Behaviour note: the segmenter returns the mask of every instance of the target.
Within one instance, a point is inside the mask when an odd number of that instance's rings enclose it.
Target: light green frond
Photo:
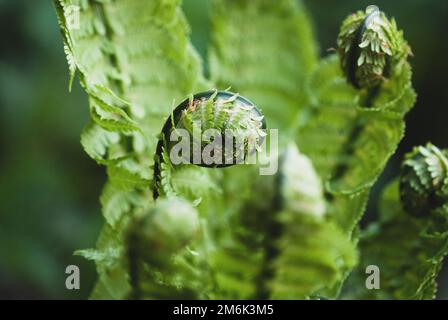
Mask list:
[[[285,211],[280,214],[279,218],[284,224],[283,234],[277,243],[279,253],[273,263],[275,277],[270,281],[271,297],[275,299],[304,299],[322,295],[325,289],[330,288],[338,282],[344,279],[347,271],[354,267],[357,261],[357,254],[354,246],[334,223],[311,216]]]
[[[86,126],[81,134],[81,144],[88,155],[98,162],[100,163],[107,162],[104,160],[113,156],[107,151],[111,150],[118,145],[121,139],[119,133],[105,130],[95,123],[91,122]]]
[[[389,158],[395,151],[404,133],[404,115],[412,106],[415,100],[415,94],[412,89],[410,81],[410,68],[407,62],[396,66],[391,79],[387,80],[374,98],[371,107],[364,106],[365,100],[370,98],[364,93],[356,90],[346,82],[340,69],[336,56],[333,55],[321,62],[311,78],[309,88],[313,95],[312,104],[308,121],[299,131],[297,137],[298,144],[303,153],[311,158],[319,174],[326,182],[328,191],[332,194],[330,198],[329,211],[342,225],[350,234],[364,211],[368,192],[385,166]]]
[[[118,222],[122,220],[125,215],[131,217],[136,209],[141,209],[146,205],[151,196],[148,192],[143,191],[139,192],[131,189],[124,188],[113,183],[108,182],[103,189],[100,199],[103,215],[106,221],[112,228],[116,227]]]
[[[280,0],[276,1],[264,0],[239,1],[235,0],[214,0],[212,8],[213,40],[213,45],[210,51],[210,67],[212,79],[222,87],[231,87],[233,91],[249,97],[258,106],[269,120],[269,128],[281,129],[286,132],[294,125],[298,115],[305,101],[303,87],[305,79],[317,61],[317,51],[307,13],[301,3],[293,0]]]
[[[98,1],[76,0],[54,0],[69,66],[71,81],[77,69],[81,84],[89,96],[91,122],[83,131],[81,142],[87,153],[100,164],[107,165],[109,179],[101,198],[103,213],[107,221],[97,246],[98,254],[87,256],[96,260],[99,277],[97,286],[92,297],[97,298],[111,297],[117,299],[127,298],[131,292],[130,271],[126,256],[126,236],[127,222],[152,204],[152,195],[149,191],[156,144],[162,127],[172,110],[173,101],[182,99],[188,94],[204,88],[207,84],[202,74],[201,61],[189,41],[189,29],[178,0],[160,0],[148,1],[132,0]]]
[[[437,276],[442,266],[443,260],[448,254],[448,243],[447,220],[433,215],[423,219],[416,218],[404,212],[400,205],[399,184],[396,180],[384,191],[380,208],[381,212],[381,220],[371,224],[368,229],[364,232],[360,242],[361,258],[360,264],[346,286],[344,297],[349,298],[376,299],[434,299],[437,287]],[[368,265],[375,265],[379,267],[380,273],[380,290],[367,290],[365,284],[366,275],[365,270]]]
[[[104,129],[125,135],[134,130],[144,131],[144,150],[138,150],[138,154],[144,153],[152,157],[144,157],[151,162],[157,139],[157,134],[170,113],[173,100],[180,100],[189,93],[203,87],[205,81],[202,74],[201,64],[188,39],[189,30],[183,14],[179,9],[179,1],[150,1],[126,0],[94,2],[79,0],[55,0],[56,7],[72,74],[75,66],[80,71],[80,80],[90,96],[92,118]],[[129,105],[125,106],[110,98],[111,94],[128,101]],[[98,87],[106,88],[109,94],[101,93],[102,102],[95,94]],[[73,20],[76,10],[79,14],[79,25],[75,25]],[[108,151],[109,144],[103,144],[104,148]],[[125,143],[124,138],[119,143]]]
[[[98,274],[97,289],[92,292],[91,299],[105,299],[109,297],[115,299],[125,299],[130,292],[131,288],[129,283],[127,262],[125,258],[126,253],[124,233],[119,229],[113,228],[106,224],[103,229],[98,239],[96,249],[80,250],[75,253],[95,262]]]
[[[213,193],[220,193],[220,188],[216,184],[212,176],[208,173],[206,168],[197,168],[190,165],[186,165],[176,169],[173,174],[171,180],[171,185],[173,189],[176,194],[187,198],[193,201],[205,197],[212,196]]]
[[[298,151],[294,144],[290,143],[282,159],[280,175],[280,188],[283,209],[274,215],[281,233],[273,239],[275,251],[274,257],[270,262],[274,274],[273,279],[269,280],[270,296],[276,299],[304,299],[322,295],[328,296],[327,291],[345,278],[345,274],[356,264],[357,255],[355,246],[336,224],[323,215],[326,211],[321,182],[309,159]]]

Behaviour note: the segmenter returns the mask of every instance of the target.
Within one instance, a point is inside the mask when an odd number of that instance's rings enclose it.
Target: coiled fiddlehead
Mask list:
[[[133,237],[137,240],[135,247],[139,248],[139,252],[144,253],[142,258],[154,264],[162,264],[167,261],[166,257],[176,252],[185,246],[199,230],[199,221],[198,214],[194,208],[187,202],[179,199],[162,199],[156,203],[154,207],[148,210],[143,216],[136,220],[134,224],[131,228]]]
[[[417,147],[407,155],[403,164],[402,173],[400,181],[400,196],[404,209],[410,214],[418,216],[428,215],[433,210],[448,203],[448,154],[446,150],[441,150],[430,143],[425,146],[421,146]]]
[[[424,146],[418,146],[406,155],[402,165],[402,173],[400,178],[391,182],[383,191],[379,203],[379,220],[370,223],[362,232],[362,236],[360,240],[361,260],[356,271],[352,275],[346,286],[343,299],[380,299],[384,300],[405,299],[436,299],[438,278],[444,261],[448,253],[448,155],[447,150],[442,150],[429,143]],[[378,265],[381,269],[381,290],[367,290],[365,285],[366,269],[367,265]]]
[[[173,257],[188,245],[195,237],[199,233],[200,227],[198,212],[186,201],[174,198],[172,199],[161,199],[131,222],[127,236],[127,241],[129,269],[129,273],[132,290],[131,297],[135,299],[140,299],[148,289],[142,291],[141,283],[156,285],[157,281],[141,281],[140,277],[144,268],[141,263],[146,264],[146,268],[164,269],[169,277],[169,271],[174,268]]]
[[[230,166],[244,162],[261,144],[265,136],[266,123],[261,112],[247,99],[231,92],[214,90],[196,94],[187,99],[177,106],[165,123],[156,149],[154,172],[154,198],[157,198],[162,187],[163,167],[176,158],[175,164],[194,164],[202,167],[217,168]]]
[[[338,50],[340,56],[341,64],[349,82],[357,88],[372,88],[381,84],[384,79],[389,77],[391,68],[394,65],[406,59],[411,52],[410,48],[403,36],[403,32],[398,30],[396,23],[394,19],[388,19],[384,13],[380,11],[378,7],[374,6],[368,6],[365,11],[359,11],[347,17],[342,24],[337,40]]]

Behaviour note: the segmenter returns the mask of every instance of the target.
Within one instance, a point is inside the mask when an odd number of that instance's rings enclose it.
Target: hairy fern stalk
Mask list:
[[[435,298],[436,277],[448,248],[448,195],[447,153],[431,145],[415,150],[404,162],[401,183],[395,182],[385,191],[381,203],[381,219],[365,230],[359,230],[359,222],[365,210],[370,190],[404,135],[404,117],[414,104],[415,99],[407,57],[411,51],[395,21],[373,6],[349,16],[342,24],[336,53],[320,59],[309,17],[301,2],[293,0],[211,0],[212,37],[208,57],[210,76],[204,77],[203,62],[191,44],[189,27],[178,0],[54,0],[70,71],[70,85],[76,74],[88,96],[91,119],[81,134],[82,148],[99,164],[105,166],[108,178],[100,198],[105,223],[95,248],[75,252],[96,263],[98,278],[91,299],[252,299],[388,298],[392,299]],[[276,175],[260,175],[258,165],[208,166],[191,162],[173,163],[170,154],[174,149],[166,138],[184,128],[190,136],[197,130],[213,129],[222,135],[228,127],[254,142],[257,149],[264,138],[266,127],[278,129],[279,165]],[[364,286],[366,265],[378,265],[382,272],[380,290],[369,290]],[[211,88],[230,88],[236,94]],[[243,144],[243,153],[251,148]],[[199,144],[199,152],[207,148]]]

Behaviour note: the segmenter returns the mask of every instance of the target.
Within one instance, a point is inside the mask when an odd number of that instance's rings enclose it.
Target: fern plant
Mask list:
[[[389,298],[434,298],[437,274],[448,249],[446,219],[448,168],[445,152],[431,146],[418,148],[404,162],[400,196],[397,182],[386,189],[381,206],[383,217],[365,231],[360,230],[359,222],[365,210],[370,190],[404,135],[404,117],[414,104],[415,95],[411,82],[411,68],[406,59],[411,51],[396,23],[374,6],[350,15],[342,24],[336,53],[320,59],[309,17],[301,2],[293,0],[211,0],[212,36],[208,57],[210,76],[204,77],[202,60],[191,44],[188,24],[177,0],[54,0],[70,71],[70,86],[76,74],[88,96],[91,119],[81,134],[81,143],[87,154],[106,169],[108,178],[100,199],[105,223],[95,248],[75,252],[96,263],[98,278],[91,299],[154,299],[175,298],[198,299],[308,299],[348,297]],[[170,154],[176,150],[168,138],[184,128],[188,137],[211,128],[220,137],[228,127],[235,130],[238,137],[254,142],[229,155],[233,161],[238,155],[245,159],[265,141],[266,127],[278,129],[279,167],[276,175],[259,175],[259,165],[213,165],[184,159],[175,164]],[[364,286],[363,272],[368,264],[377,264],[384,272],[381,291],[369,291]],[[189,155],[205,152],[206,145],[191,143]],[[222,160],[226,158],[224,150],[214,150],[212,156]],[[77,27],[72,23],[74,18],[80,19]]]

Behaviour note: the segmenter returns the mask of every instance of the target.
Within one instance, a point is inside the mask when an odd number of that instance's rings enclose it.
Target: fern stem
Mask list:
[[[131,234],[129,237],[128,256],[129,272],[131,291],[129,298],[133,300],[140,300],[141,296],[141,292],[139,284],[139,277],[138,254],[135,243],[136,243],[135,235]]]
[[[262,268],[256,280],[258,299],[266,300],[270,298],[271,294],[271,289],[267,284],[267,280],[274,278],[275,270],[272,266],[272,262],[275,260],[279,253],[279,249],[276,245],[276,241],[280,238],[284,230],[284,226],[278,221],[277,217],[278,213],[282,211],[284,207],[284,200],[282,195],[281,188],[283,177],[281,173],[275,176],[274,185],[275,185],[271,208],[267,209],[268,214],[263,215],[263,218],[268,220],[266,225],[268,226],[265,231],[265,237],[263,240],[262,246],[265,251]]]

